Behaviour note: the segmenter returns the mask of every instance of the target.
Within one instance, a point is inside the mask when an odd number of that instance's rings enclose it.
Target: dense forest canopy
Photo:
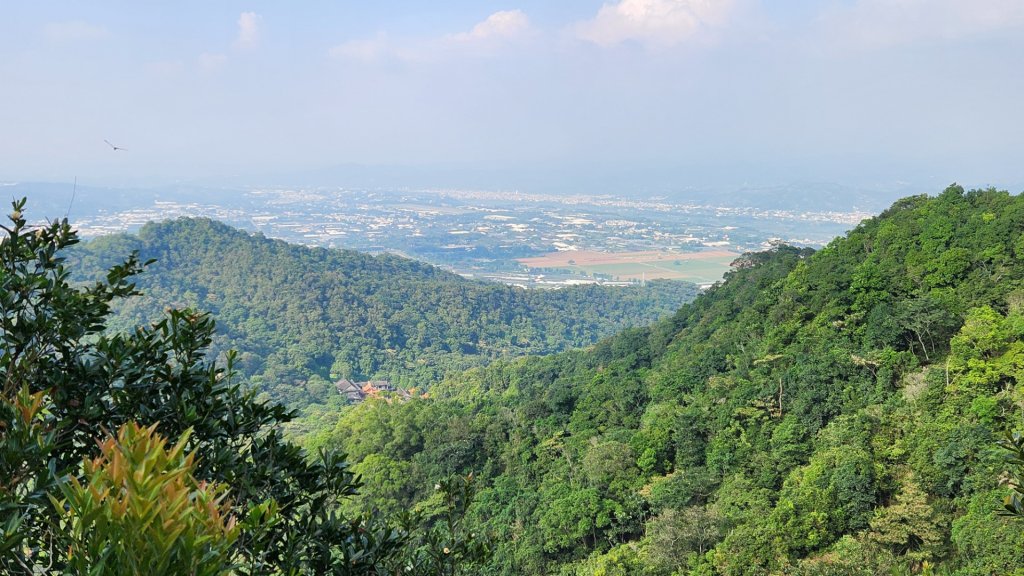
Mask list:
[[[907,197],[816,253],[784,246],[742,259],[726,279],[666,320],[647,328],[626,330],[588,350],[499,362],[449,377],[429,399],[400,403],[366,402],[325,423],[309,444],[345,449],[371,490],[350,509],[399,510],[431,507],[433,477],[475,471],[482,487],[469,517],[498,544],[493,560],[480,574],[690,574],[694,575],[943,573],[977,575],[1024,573],[1024,530],[997,514],[1004,496],[1005,456],[994,447],[1007,431],[1023,428],[1024,398],[1018,383],[1024,372],[1024,198],[991,189],[967,191],[954,185],[935,197]]]
[[[695,286],[680,282],[650,282],[642,287],[577,286],[556,290],[533,290],[469,280],[425,264],[388,254],[376,256],[350,251],[309,248],[253,235],[207,219],[184,219],[145,225],[138,234],[102,237],[75,247],[69,256],[79,278],[100,278],[108,266],[135,250],[143,261],[155,260],[136,281],[143,295],[119,304],[110,326],[125,330],[158,317],[167,306],[209,310],[218,323],[214,351],[238,350],[237,369],[275,400],[299,406],[337,396],[329,381],[342,377],[355,379],[384,378],[404,387],[427,386],[450,374],[499,358],[529,354],[546,354],[591,344],[628,326],[645,325],[671,313],[697,293]]]

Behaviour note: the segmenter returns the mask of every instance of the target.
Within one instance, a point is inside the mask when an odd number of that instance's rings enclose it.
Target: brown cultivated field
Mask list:
[[[697,252],[642,251],[634,252],[609,253],[590,251],[568,251],[556,252],[537,257],[518,259],[520,263],[532,268],[562,269],[570,271],[581,271],[588,275],[605,274],[619,280],[652,279],[672,279],[685,280],[701,284],[714,282],[721,279],[722,275],[729,270],[729,264],[741,254],[727,250],[716,249]]]

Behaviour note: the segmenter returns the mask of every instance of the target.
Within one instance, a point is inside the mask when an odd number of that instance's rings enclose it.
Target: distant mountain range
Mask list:
[[[521,192],[608,195],[630,198],[661,197],[680,202],[692,202],[718,206],[784,210],[877,212],[898,198],[935,188],[898,181],[866,185],[849,185],[832,182],[803,181],[780,184],[721,186],[645,186],[631,183],[629,177],[597,179],[584,178],[573,184],[544,184],[544,179],[523,174]],[[0,193],[9,198],[30,197],[36,212],[62,216],[71,206],[71,217],[148,207],[158,200],[205,203],[218,202],[228,204],[240,202],[245,191],[261,185],[254,182],[251,186],[190,183],[153,187],[117,187],[97,186],[82,182],[76,188],[73,183],[35,182],[19,182],[0,185]],[[262,185],[273,187],[339,187],[386,190],[448,188],[491,190],[510,190],[502,178],[485,176],[485,171],[476,179],[471,172],[404,169],[394,171],[362,166],[346,166],[270,179]]]

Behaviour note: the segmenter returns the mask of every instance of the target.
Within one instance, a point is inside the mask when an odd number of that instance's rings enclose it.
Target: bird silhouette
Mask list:
[[[122,150],[126,150],[125,148],[117,146],[108,141],[108,140],[104,139],[104,142],[110,146],[114,151]]]

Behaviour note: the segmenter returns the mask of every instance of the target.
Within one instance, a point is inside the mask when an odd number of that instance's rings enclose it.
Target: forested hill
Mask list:
[[[625,288],[582,286],[552,291],[534,291],[466,279],[422,263],[390,255],[372,256],[357,252],[309,248],[253,235],[207,219],[185,219],[146,225],[137,234],[102,237],[79,246],[72,254],[73,267],[86,277],[99,273],[135,249],[143,260],[156,260],[137,281],[143,294],[119,309],[113,326],[127,328],[158,316],[168,306],[189,306],[212,312],[219,326],[215,350],[238,349],[240,370],[278,400],[296,406],[336,395],[327,378],[387,378],[402,386],[426,385],[450,373],[502,357],[527,354],[545,354],[590,344],[627,326],[648,324],[673,312],[696,295],[695,286],[677,282],[649,282],[645,287]]]
[[[908,197],[815,254],[786,247],[749,257],[720,284],[654,327],[626,331],[589,350],[499,363],[448,380],[431,399],[390,405],[374,401],[356,407],[313,441],[347,449],[368,486],[364,504],[388,511],[431,506],[434,481],[450,473],[475,471],[480,487],[472,513],[477,528],[494,536],[498,550],[486,574],[728,574],[1020,574],[1024,563],[1024,530],[996,513],[1006,492],[1004,456],[995,446],[1006,430],[1023,430],[1024,324],[1024,198],[992,190],[965,192],[955,185],[936,197]]]

